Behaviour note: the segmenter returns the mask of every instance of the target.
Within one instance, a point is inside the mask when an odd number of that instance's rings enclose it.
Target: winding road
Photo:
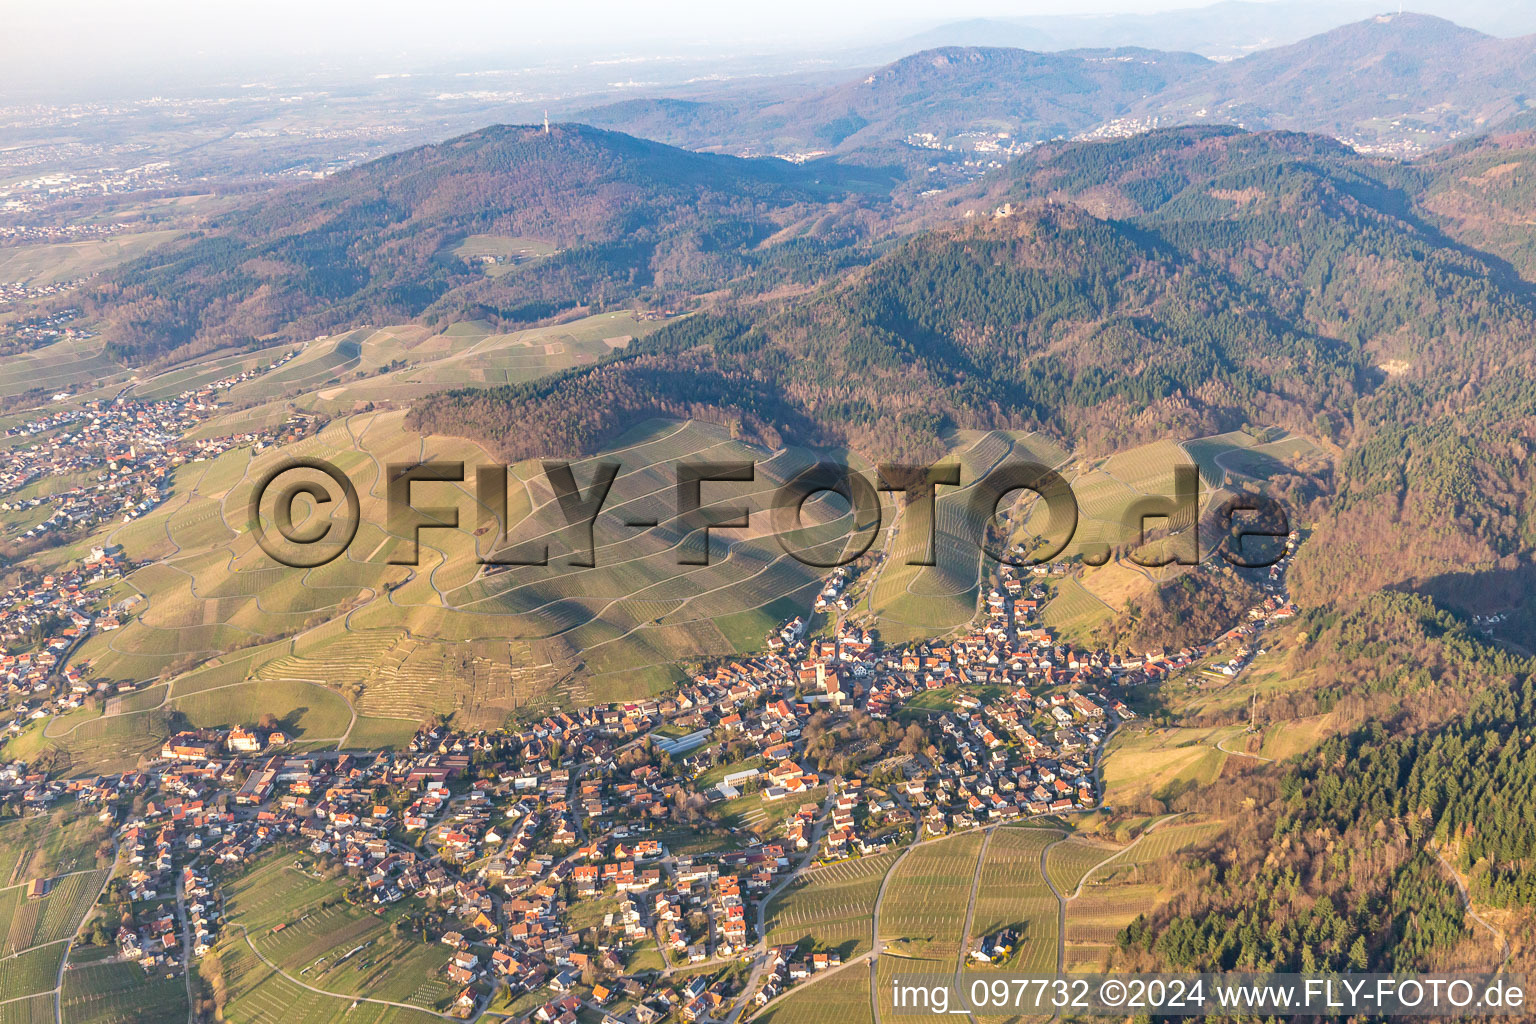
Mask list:
[[[310,985],[293,976],[263,955],[255,946],[251,940],[245,925],[236,923],[231,925],[231,929],[239,929],[244,940],[251,951],[265,966],[291,983],[310,992],[357,1003],[368,1003],[412,1011],[446,1020],[462,1020],[467,1018],[438,1012],[412,1004],[379,999],[370,997],[337,993]]]
[[[1465,914],[1478,924],[1485,928],[1502,944],[1502,958],[1499,966],[1501,970],[1508,962],[1512,954],[1512,949],[1506,934],[1477,913],[1473,908],[1469,892],[1459,873],[1438,847],[1434,852],[1440,864],[1450,876],[1455,886]]]

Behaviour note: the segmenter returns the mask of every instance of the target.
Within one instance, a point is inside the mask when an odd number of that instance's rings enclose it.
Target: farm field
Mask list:
[[[872,1016],[869,967],[860,962],[841,968],[824,977],[817,978],[802,990],[792,990],[755,1020],[762,1024],[872,1024]]]
[[[1041,622],[1068,637],[1084,636],[1098,625],[1108,620],[1113,614],[1113,610],[1101,599],[1086,589],[1076,577],[1066,577],[1058,584],[1056,596],[1047,603],[1041,613]]]
[[[0,889],[0,956],[4,962],[4,969],[0,971],[0,1006],[13,1007],[15,1011],[32,1012],[32,1001],[26,997],[53,991],[71,939],[92,907],[108,874],[108,869],[81,872],[52,879],[49,892],[40,898],[29,898],[23,885]]]
[[[1308,716],[1290,721],[1275,722],[1262,729],[1262,739],[1257,751],[1258,755],[1278,761],[1289,759],[1312,749],[1337,730],[1334,714]],[[1252,749],[1245,744],[1243,737],[1239,737],[1234,741],[1227,741],[1223,744],[1233,750]]]
[[[849,859],[807,871],[774,900],[766,913],[769,944],[784,944],[810,941],[838,949],[845,961],[868,951],[872,941],[873,908],[881,881],[898,855],[892,852],[869,857]]]
[[[1223,434],[1188,440],[1181,445],[1199,467],[1203,486],[1212,488],[1221,486],[1226,479],[1227,471],[1220,463],[1228,455],[1254,446],[1257,440],[1250,435],[1236,430]]]
[[[185,1015],[187,1007],[186,984],[182,977],[151,976],[137,964],[119,961],[103,962],[78,962],[72,953],[70,967],[65,973],[61,1000],[62,1018],[68,1024],[148,1024]]]
[[[8,956],[0,973],[0,1001],[6,1001],[50,991],[54,988],[60,963],[65,955],[64,945],[60,943],[36,947]]]
[[[1184,465],[1201,471],[1200,509],[1205,509],[1216,496],[1215,485],[1206,475],[1196,450],[1210,458],[1226,449],[1225,445],[1160,441],[1130,449],[1078,468],[1069,480],[1078,506],[1078,525],[1071,541],[1058,557],[1070,561],[1107,551],[1115,555],[1099,567],[1080,563],[1078,573],[1062,581],[1055,596],[1042,611],[1042,621],[1073,640],[1086,641],[1096,627],[1161,584],[1175,579],[1187,569],[1176,562],[1160,567],[1143,567],[1128,557],[1140,544],[1141,526],[1131,523],[1133,506],[1150,499],[1172,499],[1175,493],[1175,469]],[[1170,520],[1148,519],[1145,524],[1148,529],[1171,527],[1184,535],[1195,523],[1194,515],[1179,514]],[[1024,536],[1043,535],[1046,531],[1045,506],[1038,502],[1023,527]],[[1145,560],[1168,557],[1169,541],[1159,541],[1137,555]]]
[[[1082,894],[1068,905],[1065,954],[1067,971],[1097,971],[1104,968],[1113,949],[1117,935],[1139,915],[1157,906],[1160,901],[1160,887],[1154,884],[1106,884],[1087,887]]]
[[[28,898],[23,888],[17,886],[3,892],[0,908],[10,905],[4,940],[0,945],[0,956],[9,956],[42,946],[59,945],[49,953],[55,966],[63,955],[63,940],[71,938],[93,905],[108,875],[108,869],[79,872],[53,879],[48,893],[40,898]]]
[[[452,253],[467,263],[481,263],[488,276],[500,276],[513,270],[516,265],[525,261],[554,254],[558,249],[553,243],[533,237],[484,234],[470,234],[451,249]],[[483,257],[489,257],[508,262],[486,262]]]
[[[745,499],[760,511],[779,483],[814,460],[809,451],[766,452],[730,439],[723,430],[695,423],[658,423],[639,431],[616,455],[624,466],[596,528],[598,570],[576,574],[562,564],[575,539],[564,525],[541,470],[521,466],[510,476],[511,500],[497,518],[476,507],[472,482],[440,486],[437,494],[461,501],[461,527],[423,534],[418,567],[388,564],[404,545],[385,533],[381,472],[385,463],[432,457],[484,464],[489,456],[462,441],[420,437],[403,429],[403,413],[368,413],[335,421],[313,438],[255,456],[241,451],[178,471],[176,495],[150,515],[109,533],[133,559],[160,559],[130,575],[122,593],[139,598],[124,628],[89,639],[81,653],[104,678],[135,680],[175,675],[168,707],[210,724],[259,713],[237,690],[192,700],[191,693],[256,679],[318,684],[344,692],[366,718],[414,720],[438,712],[479,713],[482,725],[495,726],[517,707],[649,693],[674,681],[678,659],[754,649],[785,609],[782,599],[806,600],[822,574],[785,554],[760,521],[738,535],[721,532],[709,565],[679,566],[680,553],[699,544],[675,522],[671,464],[691,456],[759,460],[759,479],[738,497],[718,496],[720,505]],[[326,457],[352,475],[362,500],[363,526],[346,556],[311,571],[274,566],[247,532],[244,509],[255,477],[287,454]],[[301,741],[339,738],[346,728],[341,703],[313,689],[260,687],[278,717],[292,716]],[[550,545],[555,565],[481,571],[476,560],[529,542]],[[836,538],[847,525],[845,516],[809,526],[811,542]],[[80,726],[73,742],[109,741],[110,725]],[[638,534],[618,520],[633,515],[657,517],[661,525]],[[575,668],[581,677],[556,695],[550,689]],[[576,466],[578,480],[592,472],[585,462]],[[729,618],[730,637],[715,623]]]
[[[424,1011],[357,1001],[352,996],[323,994],[301,987],[261,961],[246,943],[237,939],[218,947],[231,994],[225,1010],[225,1018],[233,1024],[291,1024],[295,1021],[317,1024],[432,1024],[442,1019]]]
[[[971,929],[967,949],[982,938],[1006,929],[1017,929],[1020,934],[1012,959],[1005,965],[1008,970],[1046,973],[1056,968],[1058,901],[1040,870],[1042,853],[1062,839],[1061,833],[1050,829],[1003,827],[994,829],[982,862]],[[967,959],[967,969],[977,969],[978,964]]]
[[[0,280],[19,282],[30,285],[52,284],[92,275],[139,255],[156,246],[174,238],[180,233],[173,230],[158,230],[116,235],[112,237],[71,242],[14,246],[0,249]]]
[[[1081,893],[1067,903],[1065,959],[1068,971],[1096,971],[1105,968],[1119,933],[1138,916],[1156,908],[1166,897],[1160,883],[1167,870],[1181,859],[1189,848],[1219,833],[1224,826],[1220,821],[1164,821],[1115,859],[1094,870],[1083,879]]]
[[[961,470],[960,487],[940,487],[935,503],[933,566],[911,565],[906,563],[921,556],[928,543],[927,534],[904,516],[892,526],[897,531],[890,547],[890,556],[868,594],[865,609],[880,619],[883,635],[892,640],[944,634],[969,622],[976,612],[984,556],[979,543],[984,527],[983,518],[971,509],[976,485],[986,474],[1007,461],[1026,461],[1055,466],[1067,457],[1056,445],[1037,433],[997,431],[984,433],[961,431],[949,439]]]
[[[1118,730],[1110,743],[1103,762],[1104,802],[1110,805],[1130,805],[1147,796],[1166,802],[1198,785],[1207,784],[1216,778],[1229,756],[1215,746],[1216,739],[1232,731],[1229,727],[1213,728],[1162,728],[1134,725]]]
[[[320,685],[293,679],[272,679],[240,684],[171,697],[171,704],[191,726],[199,728],[228,728],[234,725],[253,724],[251,709],[260,706],[286,709],[286,713],[280,716],[285,732],[306,741],[321,739],[339,740],[347,731],[351,716],[345,701],[335,692]]]
[[[52,994],[41,994],[5,1003],[0,1003],[0,1024],[56,1024],[55,1000]]]
[[[101,338],[87,339],[64,339],[33,351],[7,356],[0,367],[0,398],[20,395],[35,388],[51,388],[66,387],[82,380],[95,380],[103,383],[127,378],[127,370],[107,355]]]
[[[389,926],[403,911],[403,907],[379,915],[346,904],[337,886],[296,865],[299,859],[293,852],[275,852],[226,888],[225,905],[229,926],[219,945],[220,952],[249,945],[264,957],[304,983],[344,997],[368,997],[441,1011],[457,991],[440,971],[450,953],[442,946],[428,944],[413,936],[393,937]]]
[[[881,938],[887,945],[881,960],[908,958],[937,960],[953,965],[961,951],[966,913],[983,836],[973,831],[916,846],[906,855],[889,880],[880,915]]]
[[[56,809],[46,814],[29,816],[0,824],[0,890],[21,885],[33,879],[50,877],[96,867],[95,852],[98,842],[107,835],[91,816],[73,807]]]
[[[1263,480],[1280,473],[1291,471],[1293,466],[1318,463],[1330,458],[1327,452],[1311,439],[1272,428],[1257,436],[1239,431],[1186,441],[1181,447],[1199,464],[1204,487],[1215,488],[1240,479]]]
[[[333,414],[350,412],[357,403],[410,400],[446,387],[487,386],[521,382],[580,365],[592,363],[663,326],[666,321],[642,319],[630,311],[622,310],[502,334],[489,324],[462,320],[438,335],[413,324],[354,332],[355,360],[337,361],[325,380],[311,376],[302,406]],[[514,266],[503,264],[492,267],[498,272],[516,271]]]
[[[403,719],[359,717],[353,725],[344,745],[349,748],[366,749],[400,749],[408,744],[418,724],[415,720]]]
[[[294,345],[284,344],[248,352],[224,354],[192,361],[154,374],[133,384],[129,394],[140,399],[153,400],[168,398],[187,390],[207,385],[217,380],[250,370],[264,368],[296,349]]]
[[[1046,869],[1051,882],[1064,897],[1070,897],[1089,870],[1107,858],[1119,852],[1119,848],[1074,837],[1070,837],[1052,846],[1046,855]]]
[[[63,774],[72,775],[95,771],[119,771],[132,768],[141,755],[158,749],[170,732],[168,716],[163,711],[154,710],[141,713],[112,716],[68,715],[49,720],[33,733],[24,735],[5,748],[8,756],[21,757],[24,753],[15,744],[28,739],[36,752],[47,751]]]
[[[1181,821],[1166,823],[1148,834],[1145,838],[1110,867],[1117,870],[1123,865],[1142,865],[1160,862],[1220,833],[1225,826],[1222,821]]]

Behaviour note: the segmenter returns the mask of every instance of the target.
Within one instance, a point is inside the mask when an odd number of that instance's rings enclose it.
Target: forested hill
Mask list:
[[[1359,398],[1389,404],[1405,393],[1425,407],[1453,408],[1455,388],[1493,381],[1530,359],[1531,290],[1507,268],[1446,236],[1416,205],[1424,175],[1389,161],[1364,159],[1329,139],[1298,134],[1191,128],[1161,131],[1122,141],[1069,145],[1011,165],[990,202],[959,222],[909,238],[880,260],[807,297],[696,316],[599,367],[521,389],[431,399],[420,413],[450,427],[450,409],[468,402],[502,408],[500,416],[464,418],[494,442],[503,422],[510,454],[566,448],[580,452],[605,441],[597,409],[580,439],[529,432],[517,423],[524,407],[568,393],[590,374],[625,383],[635,402],[675,407],[655,372],[629,379],[640,367],[697,359],[761,382],[763,407],[734,410],[773,423],[788,409],[823,439],[907,447],[936,419],[971,426],[1005,423],[1035,424],[1102,451],[1166,430],[1251,421],[1290,422],[1344,441],[1354,440]],[[902,417],[925,425],[904,437]]]
[[[429,397],[414,412],[416,424],[433,431],[470,434],[514,457],[591,453],[640,415],[687,415],[732,422],[765,438],[849,444],[879,456],[926,453],[943,425],[1040,427],[1087,451],[1110,451],[1144,440],[1232,429],[1246,423],[1280,424],[1336,441],[1344,448],[1336,499],[1320,511],[1317,527],[1336,546],[1330,557],[1300,560],[1295,583],[1301,594],[1361,592],[1501,563],[1535,534],[1527,452],[1536,449],[1532,290],[1504,266],[1446,237],[1416,205],[1423,177],[1396,164],[1363,159],[1328,140],[1291,134],[1184,128],[1118,142],[1076,145],[1009,171],[1017,201],[911,238],[874,263],[806,297],[697,314],[601,365],[526,385]]]
[[[895,156],[909,134],[928,133],[941,139],[970,130],[1007,133],[1026,141],[1076,133],[1127,113],[1145,97],[1197,76],[1213,65],[1198,55],[1131,48],[1044,53],[1000,47],[945,47],[916,53],[832,88],[793,97],[737,95],[715,100],[635,100],[584,110],[578,116],[594,124],[647,134],[683,146],[745,152],[785,153],[823,151],[867,161]],[[919,149],[915,154],[925,160],[933,155]]]
[[[666,328],[605,365],[522,386],[436,395],[415,410],[418,424],[435,432],[470,433],[513,457],[591,453],[638,416],[663,414],[711,417],[798,441],[849,444],[881,455],[930,452],[943,425],[1041,427],[1105,450],[1170,432],[1203,432],[1250,420],[1309,424],[1316,408],[1349,405],[1357,391],[1357,367],[1346,345],[1301,330],[1264,310],[1260,298],[1220,275],[1197,275],[1189,257],[1145,231],[1096,219],[1076,207],[1046,202],[1017,213],[916,236],[862,272],[807,298],[746,312],[703,313]]]
[[[1464,242],[1508,260],[1526,279],[1536,281],[1536,232],[1532,232],[1532,214],[1536,207],[1536,110],[1518,115],[1481,137],[1469,139],[1428,156],[1417,165],[1425,178],[1420,203],[1446,230]]]
[[[1358,145],[1391,147],[1409,142],[1417,148],[1433,147],[1485,129],[1521,111],[1536,82],[1536,36],[1502,40],[1427,14],[1405,13],[1382,15],[1216,66],[1197,79],[1175,85],[1140,104],[1139,111],[1182,123],[1204,120],[1242,124],[1251,128],[1283,128],[1325,133]]]
[[[1228,62],[1209,61],[1194,54],[1135,48],[1041,52],[997,46],[949,46],[925,50],[851,78],[842,85],[785,96],[781,88],[624,101],[579,111],[584,121],[696,148],[739,153],[830,153],[848,161],[901,160],[920,176],[932,162],[972,152],[977,136],[1006,133],[1011,140],[1027,142],[1077,136],[1126,119],[1139,125],[1224,124],[1253,129],[1284,129],[1325,134],[1369,150],[1400,155],[1422,152],[1488,129],[1525,109],[1536,86],[1536,37],[1499,39],[1436,17],[1408,13],[1374,17]],[[941,150],[913,148],[903,141],[917,132],[934,137]]]
[[[1296,713],[1331,710],[1342,732],[1287,764],[1234,766],[1216,784],[1173,803],[1227,818],[1228,827],[1166,882],[1168,902],[1122,931],[1116,969],[1288,971],[1441,970],[1464,968],[1472,927],[1446,878],[1447,867],[1466,878],[1474,902],[1517,912],[1497,920],[1510,937],[1508,968],[1520,971],[1530,962],[1529,913],[1536,905],[1536,834],[1530,827],[1536,756],[1529,725],[1536,710],[1536,663],[1485,644],[1458,621],[1418,596],[1380,593],[1343,612],[1330,600],[1309,614],[1287,669],[1310,681]]]
[[[882,186],[874,171],[695,153],[586,126],[554,125],[547,134],[541,127],[495,126],[445,142],[395,154],[311,184],[257,198],[219,217],[205,230],[126,265],[87,292],[86,303],[109,318],[108,342],[117,354],[136,362],[241,345],[273,333],[293,339],[361,321],[415,318],[438,303],[492,317],[531,320],[584,303],[652,296],[662,301],[731,279],[765,256],[756,250],[765,239],[800,218],[815,217],[811,239],[857,228],[867,185]],[[465,237],[481,235],[529,242],[544,254],[492,279],[453,250]]]

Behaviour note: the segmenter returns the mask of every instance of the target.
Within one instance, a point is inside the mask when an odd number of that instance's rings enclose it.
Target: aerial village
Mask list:
[[[193,439],[184,435],[217,407],[217,393],[287,362],[291,353],[265,367],[241,372],[183,392],[175,398],[146,403],[125,398],[92,401],[6,428],[2,437],[11,443],[0,448],[0,508],[12,532],[3,539],[16,557],[85,537],[101,525],[132,523],[163,503],[172,492],[175,474],[180,467],[209,460],[233,448],[297,439],[324,425],[317,417],[299,417],[262,432]],[[23,563],[10,587],[0,593],[0,689],[5,695],[3,724],[18,732],[29,722],[78,707],[107,684],[87,681],[68,657],[89,633],[116,630],[138,600],[132,595],[116,603],[103,602],[101,590],[133,569],[119,548],[96,545],[77,562],[50,570]],[[45,481],[86,476],[87,482],[60,488],[40,488]]]
[[[537,1024],[572,1024],[583,1011],[601,1012],[606,1024],[737,1019],[840,960],[835,950],[766,946],[762,919],[769,900],[809,866],[869,855],[921,839],[1029,817],[1083,813],[1099,806],[1096,759],[1139,691],[1201,663],[1206,647],[1128,654],[1076,649],[1035,623],[1051,567],[1003,568],[984,597],[978,628],[952,639],[888,647],[846,620],[848,571],[833,573],[811,611],[774,629],[761,656],[722,661],[660,698],[566,710],[496,732],[462,733],[441,722],[422,726],[404,750],[289,752],[290,738],[271,714],[240,728],[176,732],[134,771],[63,780],[18,763],[0,769],[0,798],[11,813],[34,813],[76,802],[116,831],[119,871],[105,895],[141,909],[112,936],[117,955],[155,970],[184,971],[218,941],[222,883],[274,852],[317,865],[349,904],[380,909],[415,900],[423,909],[413,917],[427,940],[447,946],[441,974],[457,991],[451,1013],[473,1019],[497,1001],[536,995],[522,1017]],[[1291,615],[1281,564],[1271,571],[1263,603],[1222,640],[1247,652],[1266,625]],[[90,628],[72,595],[109,561],[98,550],[84,569],[52,579],[76,631]],[[727,971],[712,985],[686,967],[751,961],[751,978]],[[814,636],[808,625],[816,611],[828,612]]]
[[[7,540],[26,548],[63,536],[82,536],[102,524],[139,518],[169,497],[176,469],[186,463],[209,459],[236,447],[258,445],[296,435],[292,422],[271,430],[193,439],[187,434],[218,408],[218,393],[289,362],[296,350],[261,368],[243,371],[157,401],[139,401],[120,394],[113,398],[87,400],[6,428],[0,435],[0,510],[16,527]],[[36,486],[45,481],[87,475],[87,483],[56,489]],[[63,392],[53,398],[62,403],[71,397]],[[306,417],[303,427],[318,426]]]

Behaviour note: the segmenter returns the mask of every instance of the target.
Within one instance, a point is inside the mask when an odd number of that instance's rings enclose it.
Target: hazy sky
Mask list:
[[[506,64],[619,53],[656,55],[719,49],[721,54],[819,50],[891,42],[943,22],[982,16],[1087,15],[1115,12],[1145,14],[1207,6],[1203,0],[749,0],[265,0],[0,0],[0,90],[40,82],[66,92],[70,85],[138,77],[147,81],[208,78],[209,71],[227,76],[291,69],[297,57],[325,67],[388,71],[449,64],[458,59],[491,57]],[[1416,0],[1408,8],[1438,13],[1472,25],[1481,11],[1485,30],[1498,31],[1499,11],[1528,5],[1531,0]],[[1270,6],[1339,7],[1338,23],[1358,17],[1365,0],[1266,0]],[[1368,10],[1397,8],[1397,0],[1381,0]]]
[[[921,27],[944,19],[980,14],[1077,14],[1119,11],[1152,11],[1203,6],[1198,0],[1052,0],[846,0],[560,0],[273,0],[261,3],[222,0],[10,0],[0,51],[21,60],[64,47],[117,50],[125,47],[171,53],[179,48],[233,45],[243,50],[296,50],[318,46],[367,52],[405,47],[456,50],[486,42],[488,36],[512,45],[564,47],[584,41],[611,44],[634,40],[804,42],[832,37],[865,38],[900,33],[903,22]]]

